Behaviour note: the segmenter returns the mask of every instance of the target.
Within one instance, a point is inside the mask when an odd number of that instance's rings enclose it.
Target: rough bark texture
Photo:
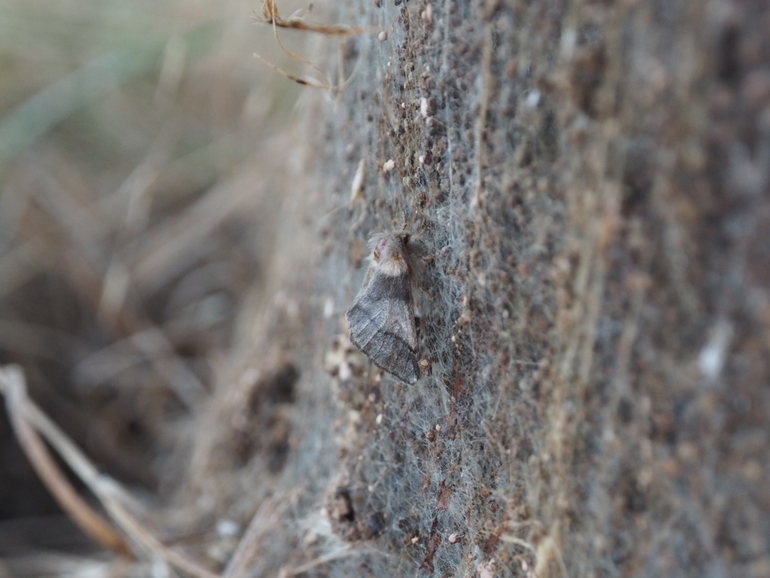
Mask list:
[[[270,531],[262,535],[255,576],[310,564],[309,576],[767,576],[770,572],[770,242],[770,68],[770,9],[765,1],[571,2],[423,2],[379,1],[338,3],[335,21],[384,28],[387,40],[365,35],[344,41],[340,61],[350,81],[329,99],[312,95],[302,115],[306,162],[286,209],[288,219],[302,216],[277,243],[276,277],[285,288],[258,324],[258,353],[247,352],[259,369],[239,391],[291,391],[281,422],[289,431],[274,479],[244,473],[232,487],[249,488]],[[381,372],[348,344],[343,316],[363,278],[366,238],[388,228],[418,235],[424,257],[415,292],[420,352],[427,373],[412,387]],[[232,442],[232,435],[200,445],[193,473],[199,491],[218,483],[211,460]],[[230,419],[249,405],[233,399],[213,410],[212,420]],[[362,193],[351,201],[351,183],[361,160],[367,169]],[[260,440],[272,415],[249,434]]]

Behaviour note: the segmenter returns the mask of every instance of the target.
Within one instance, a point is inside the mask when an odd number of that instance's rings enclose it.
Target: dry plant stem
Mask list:
[[[283,45],[279,37],[277,30],[278,25],[277,22],[280,18],[277,11],[274,0],[267,0],[263,5],[263,13],[271,15],[271,21],[275,39],[280,48],[290,57],[310,66],[318,72],[325,84],[324,88],[329,89],[333,86],[331,82],[320,68],[301,56],[286,49]],[[309,86],[319,87],[319,85],[307,84]]]
[[[359,548],[350,545],[346,545],[340,549],[314,559],[307,563],[292,569],[284,569],[280,574],[280,578],[287,578],[303,574],[311,570],[320,565],[347,557],[365,553],[366,549]]]
[[[28,398],[23,374],[18,366],[13,365],[0,369],[0,391],[6,395],[9,414],[19,441],[41,477],[65,509],[82,528],[101,543],[126,555],[130,555],[128,545],[107,523],[87,506],[73,490],[51,458],[35,430],[41,433],[67,463],[76,475],[89,487],[122,530],[138,545],[147,552],[166,561],[170,564],[197,578],[217,578],[215,574],[160,543],[126,508],[121,501],[123,490],[113,479],[101,474],[73,442]],[[91,519],[87,526],[82,526],[80,519]],[[71,508],[73,504],[77,506],[74,513]],[[61,496],[67,497],[65,502]]]
[[[22,371],[16,366],[7,366],[0,373],[0,390],[5,395],[8,414],[16,436],[21,446],[35,470],[62,508],[82,530],[100,544],[127,557],[131,556],[128,546],[122,537],[114,531],[110,524],[90,507],[77,493],[53,460],[49,452],[40,438],[25,419],[26,388]]]
[[[348,546],[341,550],[315,559],[308,563],[293,569],[285,570],[282,574],[282,576],[288,577],[300,575],[322,564],[339,559],[347,555],[350,555],[350,547]]]
[[[255,17],[256,20],[263,23],[271,24],[275,27],[291,28],[301,30],[316,32],[328,35],[358,35],[368,33],[380,32],[377,30],[351,27],[346,25],[333,25],[306,23],[304,20],[297,18],[289,18],[288,20],[281,18],[278,12],[275,0],[263,0],[262,5],[262,10],[264,18]]]
[[[254,52],[253,57],[282,75],[299,84],[313,88],[327,90],[331,88],[330,86],[320,84],[297,77],[283,70]]]
[[[491,24],[487,24],[485,31],[484,43],[482,57],[482,65],[483,77],[482,86],[483,92],[481,100],[481,105],[476,133],[477,147],[477,178],[471,205],[473,209],[477,209],[480,205],[484,179],[484,171],[486,164],[486,146],[485,141],[487,118],[492,79],[491,72],[492,49],[493,45],[492,30]]]
[[[253,517],[246,531],[242,537],[230,561],[222,574],[222,578],[241,578],[245,576],[248,565],[255,555],[259,547],[259,539],[266,530],[274,526],[290,502],[291,496],[283,496],[279,498],[273,498],[262,503]]]
[[[164,545],[135,519],[117,498],[121,492],[113,480],[103,478],[100,482],[100,498],[105,508],[122,529],[149,553],[166,561],[171,565],[197,578],[219,578],[216,574],[207,570],[188,558]]]
[[[530,543],[524,540],[518,538],[514,536],[508,534],[504,534],[500,536],[501,541],[518,545],[523,547],[529,550],[536,555],[537,551],[536,548]]]
[[[325,84],[321,84],[299,78],[283,70],[255,53],[253,56],[280,74],[302,85],[319,89],[330,90],[334,87],[323,71],[316,65],[299,55],[290,51],[283,46],[277,31],[278,27],[295,29],[316,32],[328,35],[357,35],[367,33],[379,33],[378,29],[355,28],[343,25],[306,24],[303,20],[296,18],[285,19],[281,18],[278,12],[275,0],[263,0],[262,5],[263,18],[255,16],[255,20],[272,25],[275,39],[279,46],[288,56],[308,65],[318,72]],[[345,83],[340,77],[338,87],[342,87]]]

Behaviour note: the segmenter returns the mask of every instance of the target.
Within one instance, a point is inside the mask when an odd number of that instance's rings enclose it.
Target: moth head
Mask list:
[[[393,276],[408,275],[410,271],[408,248],[409,234],[398,234],[384,233],[374,237],[371,242],[373,248],[371,256],[372,267],[386,275]]]

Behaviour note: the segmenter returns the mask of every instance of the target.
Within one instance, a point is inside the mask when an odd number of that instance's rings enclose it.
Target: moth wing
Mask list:
[[[417,341],[412,298],[408,277],[404,276],[394,277],[381,274],[375,274],[362,288],[351,307],[346,314],[349,326],[351,342],[360,349],[378,366],[406,382],[412,384],[416,382],[419,376],[419,369],[416,352]]]

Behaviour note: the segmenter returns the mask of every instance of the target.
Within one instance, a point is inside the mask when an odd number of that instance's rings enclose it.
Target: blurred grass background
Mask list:
[[[277,63],[285,62],[269,27],[250,18],[260,5],[241,1],[43,1],[5,0],[0,5],[0,363],[19,363],[26,372],[32,397],[107,472],[128,485],[161,496],[178,485],[178,471],[166,458],[186,440],[185,425],[211,393],[212,362],[231,345],[239,315],[261,297],[296,134],[292,116],[302,89],[252,58],[254,51]],[[68,549],[79,540],[29,465],[3,414],[0,423],[0,556],[52,546]],[[288,31],[282,37],[289,46],[299,47],[300,38]],[[284,15],[299,6],[281,4]]]

